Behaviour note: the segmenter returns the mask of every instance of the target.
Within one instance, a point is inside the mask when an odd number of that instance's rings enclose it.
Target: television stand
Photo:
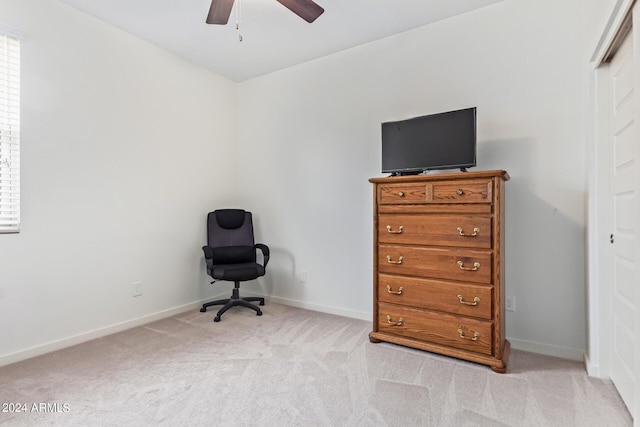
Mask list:
[[[414,176],[423,173],[423,171],[403,171],[399,172],[392,172],[390,176]]]
[[[467,172],[467,171],[466,167],[461,167],[460,170],[462,172]]]

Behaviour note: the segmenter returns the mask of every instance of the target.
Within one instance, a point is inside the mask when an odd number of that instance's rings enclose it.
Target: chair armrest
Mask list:
[[[263,267],[266,267],[269,260],[270,255],[270,251],[268,247],[264,244],[258,243],[253,246],[257,249],[260,249],[263,255]]]
[[[205,259],[213,259],[213,250],[211,247],[207,246],[203,246],[202,249],[203,250]]]

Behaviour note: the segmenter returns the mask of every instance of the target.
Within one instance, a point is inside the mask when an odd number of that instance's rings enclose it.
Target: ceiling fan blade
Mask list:
[[[323,8],[311,0],[276,0],[280,3],[286,7],[306,21],[310,23],[314,21],[324,12]]]
[[[212,0],[209,13],[205,23],[210,24],[215,24],[224,25],[228,22],[232,8],[234,4],[234,0]]]

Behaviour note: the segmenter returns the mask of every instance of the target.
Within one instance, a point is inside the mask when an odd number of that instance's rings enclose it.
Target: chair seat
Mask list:
[[[228,264],[214,265],[210,275],[217,280],[223,280],[234,281],[238,280],[243,281],[252,280],[262,276],[265,274],[265,270],[263,266],[257,263],[241,263],[239,264]]]

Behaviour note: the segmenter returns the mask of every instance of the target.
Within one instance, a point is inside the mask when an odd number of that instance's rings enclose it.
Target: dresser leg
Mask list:
[[[491,366],[491,368],[494,372],[502,374],[506,373],[507,369],[507,364],[510,354],[510,344],[508,340],[505,340],[503,351],[503,355],[502,362],[501,366]]]
[[[507,373],[506,372],[507,368],[504,366],[500,367],[492,366],[491,369],[495,372],[501,374]]]
[[[381,340],[371,337],[371,335],[369,335],[369,339],[371,343],[380,343],[381,341]]]

